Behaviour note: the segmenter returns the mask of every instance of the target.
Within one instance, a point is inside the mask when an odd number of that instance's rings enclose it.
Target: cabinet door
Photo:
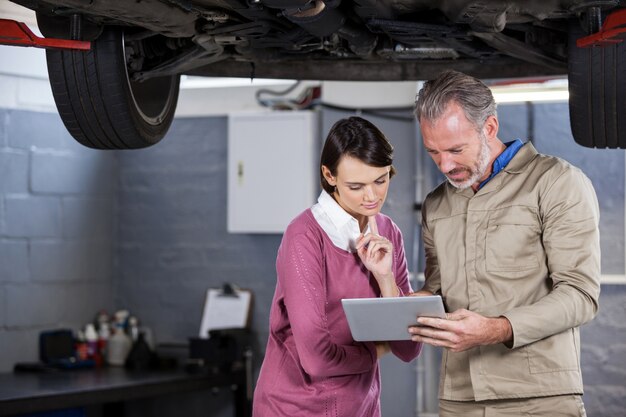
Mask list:
[[[232,233],[282,233],[293,218],[315,202],[319,178],[317,166],[319,159],[318,120],[317,113],[308,111],[292,112],[239,113],[229,115],[228,126],[228,231]]]

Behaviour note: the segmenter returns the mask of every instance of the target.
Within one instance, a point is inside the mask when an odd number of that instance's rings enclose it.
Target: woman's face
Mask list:
[[[336,186],[336,190],[333,194],[334,198],[343,209],[359,221],[362,227],[367,221],[367,217],[379,213],[387,196],[391,166],[381,167],[373,167],[356,158],[349,156],[342,156],[338,164],[335,177],[326,166],[322,166],[323,175],[331,186]]]

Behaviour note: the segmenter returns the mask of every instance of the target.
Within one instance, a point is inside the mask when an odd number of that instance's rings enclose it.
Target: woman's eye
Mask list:
[[[382,180],[376,180],[375,183],[379,185],[385,184],[386,180],[384,179],[380,179]]]
[[[363,187],[359,186],[350,186],[349,189],[355,191],[357,191],[361,189]]]

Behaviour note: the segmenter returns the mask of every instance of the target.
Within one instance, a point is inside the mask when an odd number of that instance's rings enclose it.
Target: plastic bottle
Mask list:
[[[128,310],[127,310],[121,309],[123,310],[119,310],[114,313],[114,321],[117,327],[117,324],[121,323],[121,324],[125,330],[126,328],[128,323],[128,319],[130,314]]]
[[[94,321],[96,328],[96,332],[100,332],[104,324],[109,325],[110,320],[109,316],[105,310],[100,310],[97,314]]]
[[[84,332],[80,330],[76,333],[75,340],[75,353],[77,361],[84,361],[88,359],[88,348]]]
[[[92,323],[86,324],[84,335],[87,346],[87,358],[95,360],[97,355],[97,344],[98,336],[96,332],[95,327]]]
[[[100,358],[102,361],[101,366],[108,362],[107,356],[108,346],[108,342],[110,337],[109,322],[104,322],[100,324],[98,335],[98,351]]]
[[[107,362],[113,366],[124,366],[126,358],[131,348],[132,343],[130,338],[124,331],[124,327],[122,322],[117,322],[115,328],[113,335],[109,339],[107,349]]]
[[[139,336],[139,334],[138,319],[134,316],[130,316],[128,319],[128,327],[130,336],[133,343],[137,341]]]

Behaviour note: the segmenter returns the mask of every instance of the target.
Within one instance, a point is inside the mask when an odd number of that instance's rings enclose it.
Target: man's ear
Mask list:
[[[483,129],[485,135],[488,141],[498,138],[497,137],[499,126],[498,118],[492,115],[488,117],[484,124]]]
[[[321,170],[322,168],[322,174],[323,176],[326,180],[328,184],[332,186],[336,186],[336,179],[332,174],[329,168],[323,165],[322,164]]]

